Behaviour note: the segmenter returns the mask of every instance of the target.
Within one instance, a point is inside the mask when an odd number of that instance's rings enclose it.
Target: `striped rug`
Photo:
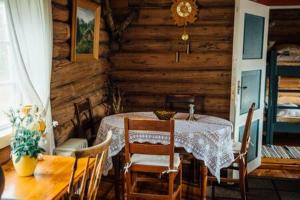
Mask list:
[[[274,158],[291,159],[300,159],[300,147],[283,146],[271,145],[263,145],[262,150],[262,157],[270,158]]]

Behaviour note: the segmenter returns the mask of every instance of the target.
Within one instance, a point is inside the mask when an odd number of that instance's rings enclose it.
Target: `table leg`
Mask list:
[[[117,155],[112,157],[114,170],[114,182],[115,196],[116,200],[120,200],[121,199],[120,196],[120,156],[118,153]]]
[[[206,200],[207,183],[207,180],[208,170],[204,163],[201,163],[200,169],[201,177],[201,181],[200,179],[201,185],[200,183],[201,187],[200,196],[201,196],[201,200]]]

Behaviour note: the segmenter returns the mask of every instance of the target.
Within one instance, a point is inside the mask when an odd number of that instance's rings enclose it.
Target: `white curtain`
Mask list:
[[[18,85],[21,91],[23,99],[22,100],[23,104],[34,104],[43,108],[45,112],[47,127],[47,143],[43,145],[47,152],[51,154],[54,148],[54,139],[52,125],[50,98],[50,89],[52,58],[52,46],[53,42],[52,33],[52,29],[51,0],[5,0],[9,24],[11,38],[13,45],[14,65],[15,69],[14,70]]]

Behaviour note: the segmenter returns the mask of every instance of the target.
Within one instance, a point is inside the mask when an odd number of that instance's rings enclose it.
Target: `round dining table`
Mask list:
[[[220,170],[225,167],[227,167],[232,163],[234,159],[232,145],[232,134],[233,126],[231,122],[221,118],[205,115],[194,114],[194,120],[187,120],[189,113],[178,113],[174,116],[175,124],[175,133],[174,135],[175,147],[180,147],[184,148],[186,152],[191,153],[197,159],[202,161],[209,170],[211,174],[215,176],[220,181]],[[113,166],[112,157],[121,152],[125,145],[124,132],[124,117],[139,119],[158,119],[153,112],[133,112],[131,113],[124,113],[107,116],[102,119],[95,142],[95,144],[98,144],[105,139],[109,130],[112,130],[112,142],[109,149],[108,158],[104,168],[104,175],[106,175]],[[155,134],[150,131],[132,131],[130,134],[130,142],[137,142],[144,143],[144,142],[156,144],[158,143],[163,144],[169,144],[169,136],[163,133],[162,134],[155,132]]]

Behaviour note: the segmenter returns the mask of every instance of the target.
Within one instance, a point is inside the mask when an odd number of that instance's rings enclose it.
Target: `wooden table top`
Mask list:
[[[44,156],[43,160],[38,162],[34,175],[34,176],[25,177],[21,177],[16,174],[14,167],[11,161],[2,166],[4,171],[5,177],[5,187],[1,198],[8,199],[59,199],[67,190],[68,185],[72,170],[72,167],[76,159],[72,157],[52,156]],[[75,176],[76,182],[83,174],[87,159],[80,159],[78,163],[78,167]]]

